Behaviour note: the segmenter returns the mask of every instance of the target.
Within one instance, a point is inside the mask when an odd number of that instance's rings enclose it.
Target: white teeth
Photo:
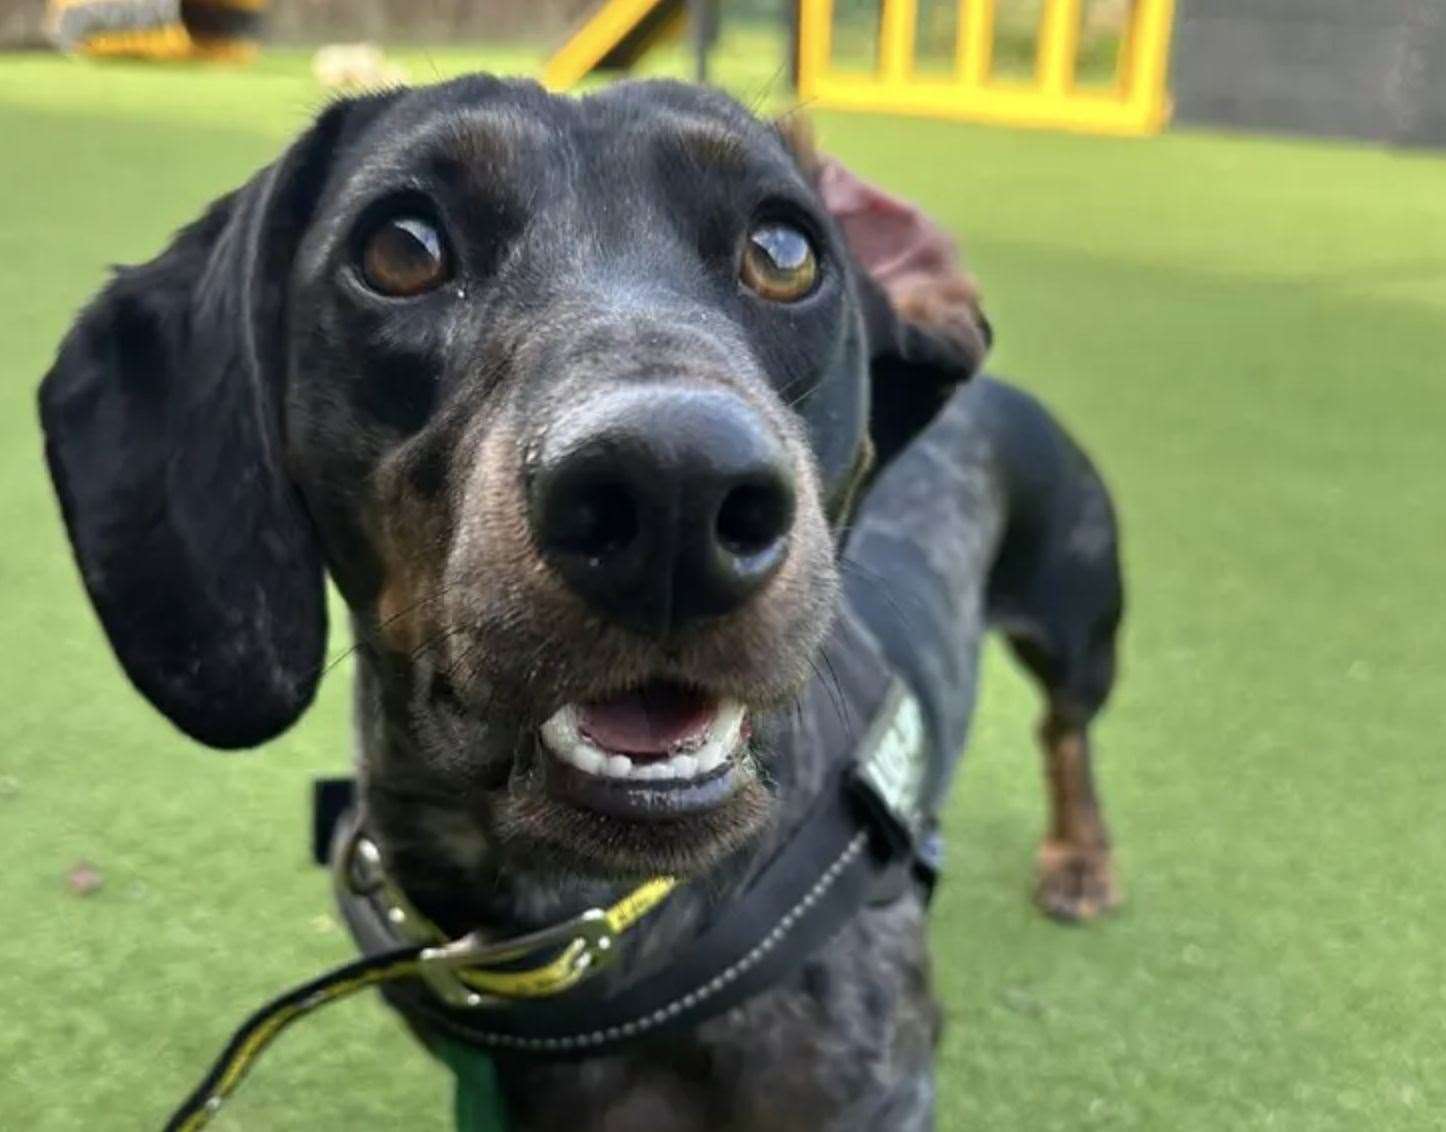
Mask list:
[[[696,777],[698,766],[697,759],[690,755],[679,755],[668,760],[674,777],[681,779],[688,779]]]
[[[604,772],[608,777],[625,778],[629,777],[633,769],[632,761],[624,755],[611,755],[606,761]]]
[[[734,751],[739,745],[741,728],[746,709],[739,701],[727,700],[720,705],[706,741],[694,754],[697,775],[707,774],[719,767]]]
[[[717,768],[722,762],[726,756],[721,750],[710,748],[704,748],[696,757],[698,774],[705,774]]]
[[[580,743],[570,754],[568,760],[579,769],[589,774],[596,775],[610,773],[609,766],[610,760],[586,743]]]
[[[718,769],[739,748],[742,724],[746,710],[742,703],[726,699],[719,705],[704,742],[695,751],[666,758],[635,763],[626,756],[615,754],[598,747],[579,730],[575,705],[564,706],[543,724],[540,731],[543,742],[557,758],[580,771],[594,776],[645,781],[684,781],[704,776]]]

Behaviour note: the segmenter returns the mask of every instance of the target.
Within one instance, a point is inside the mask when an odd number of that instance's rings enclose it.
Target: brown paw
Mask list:
[[[1045,840],[1038,851],[1035,901],[1046,914],[1057,920],[1074,923],[1090,921],[1117,907],[1122,897],[1115,875],[1110,849],[1106,846],[1079,846],[1068,842]]]

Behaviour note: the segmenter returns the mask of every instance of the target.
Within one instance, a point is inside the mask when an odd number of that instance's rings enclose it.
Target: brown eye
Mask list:
[[[369,287],[382,294],[395,297],[415,296],[435,288],[448,278],[450,271],[447,252],[437,227],[415,216],[398,216],[382,223],[366,238],[361,257],[361,271]]]
[[[818,273],[817,258],[808,237],[796,228],[783,223],[772,222],[759,225],[752,230],[744,247],[739,276],[743,284],[763,298],[777,302],[793,302],[805,297],[813,289]]]

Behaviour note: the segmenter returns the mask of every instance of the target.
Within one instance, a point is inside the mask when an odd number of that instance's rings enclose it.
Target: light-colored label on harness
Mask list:
[[[876,718],[857,767],[857,776],[911,833],[917,833],[923,817],[919,801],[925,777],[926,730],[921,707],[914,695],[899,681],[890,688],[883,709]]]

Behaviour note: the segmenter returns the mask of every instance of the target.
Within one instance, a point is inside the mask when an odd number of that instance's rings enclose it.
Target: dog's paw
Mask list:
[[[1108,846],[1082,846],[1047,838],[1038,850],[1035,901],[1042,911],[1056,920],[1073,923],[1090,921],[1114,909],[1120,904],[1122,897]]]

